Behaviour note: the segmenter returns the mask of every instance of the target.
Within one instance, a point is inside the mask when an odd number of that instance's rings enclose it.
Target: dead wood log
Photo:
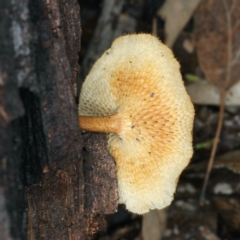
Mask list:
[[[76,75],[79,70],[78,59],[81,34],[79,5],[77,0],[66,1],[62,0],[10,1],[0,0],[0,99],[0,240],[4,239],[92,239],[95,233],[104,227],[104,214],[114,212],[117,204],[116,179],[115,163],[106,150],[106,139],[100,135],[89,135],[83,155],[84,142],[78,125],[75,83]],[[91,166],[95,166],[93,173],[89,167],[91,161]],[[94,201],[99,202],[98,208],[94,205]]]

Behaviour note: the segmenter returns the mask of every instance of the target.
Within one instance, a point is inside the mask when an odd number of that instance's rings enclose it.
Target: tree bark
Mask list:
[[[5,239],[92,239],[95,233],[104,228],[104,214],[115,213],[117,204],[117,194],[116,171],[114,161],[106,149],[106,140],[103,135],[93,134],[86,135],[83,141],[78,122],[76,98],[76,76],[79,71],[78,56],[80,49],[81,30],[80,21],[80,9],[77,0],[38,0],[34,1],[26,0],[19,1],[15,0],[10,1],[0,0],[0,132],[0,240]]]

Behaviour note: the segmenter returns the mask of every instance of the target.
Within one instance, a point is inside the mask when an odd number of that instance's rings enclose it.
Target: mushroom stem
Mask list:
[[[98,117],[88,116],[79,116],[79,124],[81,129],[84,130],[92,132],[99,132],[112,133],[119,134],[121,131],[121,119],[118,113],[115,115]]]

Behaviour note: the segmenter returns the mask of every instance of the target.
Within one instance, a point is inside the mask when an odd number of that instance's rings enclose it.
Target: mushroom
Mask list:
[[[171,50],[155,37],[149,34],[132,34],[122,36],[116,39],[111,46],[95,63],[82,86],[79,104],[79,121],[81,130],[107,133],[108,149],[116,161],[119,197],[119,202],[124,203],[129,211],[142,215],[152,209],[162,209],[171,203],[180,174],[189,162],[193,154],[192,145],[192,132],[194,113],[194,108],[184,86],[180,71],[180,67]]]

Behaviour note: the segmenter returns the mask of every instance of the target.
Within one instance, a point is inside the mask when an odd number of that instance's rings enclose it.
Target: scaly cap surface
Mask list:
[[[180,67],[171,50],[155,37],[148,34],[134,34],[122,36],[116,39],[111,46],[94,65],[83,85],[80,96],[79,115],[90,116],[109,116],[117,113],[121,115],[123,120],[122,130],[119,135],[108,133],[108,148],[111,154],[116,159],[120,203],[124,203],[129,211],[140,214],[146,213],[151,209],[160,209],[169,205],[172,201],[179,175],[189,162],[193,152],[192,147],[192,131],[194,112],[193,106],[186,92],[179,69]]]

